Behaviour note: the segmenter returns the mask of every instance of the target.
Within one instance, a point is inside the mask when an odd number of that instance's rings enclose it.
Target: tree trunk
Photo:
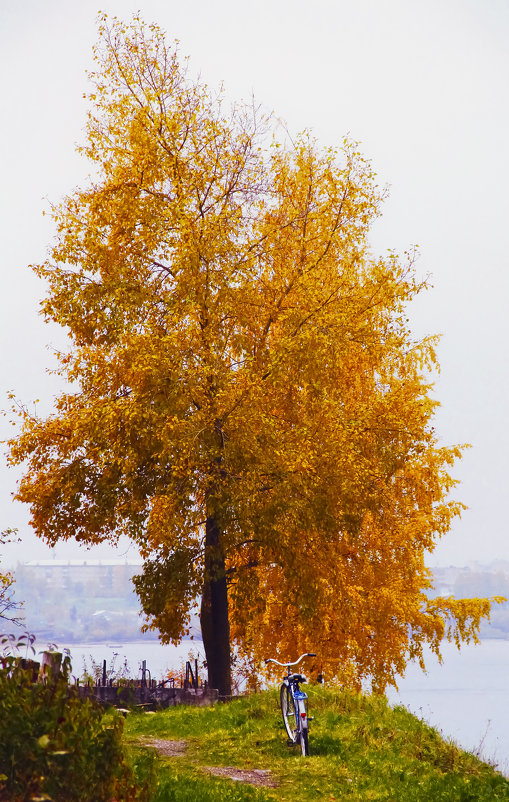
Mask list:
[[[216,518],[212,515],[207,517],[205,537],[205,573],[200,615],[202,634],[208,669],[208,680],[209,686],[218,690],[220,696],[231,697],[231,671],[230,636],[227,585],[225,567],[225,558],[221,545],[220,530]]]

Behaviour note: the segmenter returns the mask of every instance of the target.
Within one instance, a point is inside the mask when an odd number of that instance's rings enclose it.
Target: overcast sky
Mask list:
[[[97,40],[96,19],[99,9],[126,19],[139,8],[146,22],[157,22],[190,58],[191,69],[213,87],[222,83],[231,99],[254,98],[285,121],[292,132],[310,128],[324,145],[339,145],[345,133],[360,141],[362,151],[372,162],[381,183],[391,187],[383,218],[377,223],[372,239],[376,251],[420,245],[419,274],[431,274],[434,287],[408,310],[416,334],[442,333],[439,355],[442,369],[434,391],[442,406],[436,417],[436,428],[444,444],[470,442],[472,446],[454,472],[460,483],[455,495],[470,507],[430,558],[430,565],[509,559],[507,500],[509,437],[507,414],[509,391],[508,245],[509,129],[509,0],[385,0],[276,0],[242,3],[237,0],[195,0],[187,5],[173,0],[124,0],[120,2],[5,0],[0,5],[0,62],[2,114],[0,149],[2,164],[0,337],[1,341],[0,408],[7,408],[7,390],[12,390],[27,404],[39,398],[38,409],[48,412],[59,387],[46,371],[51,364],[51,347],[65,345],[62,333],[43,324],[37,313],[43,288],[27,266],[42,261],[52,240],[52,224],[41,212],[87,179],[88,166],[75,152],[74,145],[84,138],[86,70],[92,67],[92,44]],[[29,532],[27,510],[10,500],[18,475],[3,462],[0,467],[0,528],[18,526],[23,543],[4,552],[4,562],[47,557],[52,553]],[[105,547],[88,552],[70,543],[57,546],[52,555],[62,558],[112,555]],[[2,438],[10,433],[7,417],[0,422]]]

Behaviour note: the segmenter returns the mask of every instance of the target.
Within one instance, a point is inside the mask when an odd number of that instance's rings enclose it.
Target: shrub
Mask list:
[[[126,760],[121,743],[123,719],[116,711],[105,712],[95,700],[80,698],[76,689],[68,685],[70,662],[68,657],[64,658],[62,671],[50,681],[34,684],[31,670],[26,670],[19,659],[8,655],[0,659],[0,802],[28,802],[32,800],[49,800],[56,802],[126,802],[149,799],[149,779],[141,786],[137,783],[133,770]]]

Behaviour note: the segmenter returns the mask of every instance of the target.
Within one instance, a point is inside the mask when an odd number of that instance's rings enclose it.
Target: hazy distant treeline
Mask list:
[[[131,579],[140,569],[136,566],[86,563],[79,565],[55,563],[53,567],[50,563],[19,565],[14,572],[16,598],[23,602],[22,612],[26,629],[41,639],[58,642],[76,642],[125,641],[148,637],[156,638],[158,633],[149,633],[145,636],[140,632],[143,621],[138,600]]]
[[[456,567],[434,568],[435,590],[436,595],[451,595],[457,598],[505,596],[509,600],[509,563],[498,561],[486,566],[476,564],[466,567]],[[484,622],[481,626],[481,638],[509,638],[509,602],[494,606],[490,622]]]
[[[144,620],[131,578],[141,570],[141,566],[119,562],[77,562],[69,563],[47,561],[43,563],[19,564],[15,571],[15,598],[23,603],[24,627],[41,639],[58,642],[132,641],[144,637],[157,639],[157,633],[141,634],[141,627]],[[502,596],[509,598],[509,563],[498,562],[488,566],[450,567],[434,569],[435,587],[434,594],[460,598]],[[509,602],[494,607],[490,622],[482,625],[481,638],[509,638]],[[197,634],[197,621],[194,621],[193,632]]]

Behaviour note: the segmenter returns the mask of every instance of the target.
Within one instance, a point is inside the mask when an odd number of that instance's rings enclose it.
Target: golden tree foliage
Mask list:
[[[426,286],[415,278],[412,255],[373,257],[366,237],[384,199],[369,165],[352,143],[324,151],[306,134],[289,146],[278,143],[269,120],[252,107],[238,106],[225,114],[221,98],[191,79],[159,29],[135,18],[130,25],[102,20],[84,156],[94,164],[95,180],[53,209],[58,234],[49,261],[35,270],[49,285],[42,312],[69,332],[70,352],[60,356],[60,373],[71,385],[46,420],[24,415],[22,432],[11,443],[11,460],[27,464],[17,497],[31,505],[33,526],[50,544],[64,537],[92,543],[126,534],[138,544],[147,562],[136,586],[151,626],[159,628],[163,640],[178,640],[185,632],[191,607],[202,597],[202,626],[212,682],[228,693],[230,640],[249,660],[312,649],[319,652],[324,669],[356,687],[367,676],[381,689],[429,642],[437,653],[441,638],[475,639],[481,617],[489,614],[488,600],[427,599],[432,580],[423,560],[462,508],[447,498],[454,483],[448,472],[461,449],[439,446],[432,427],[434,406],[427,377],[436,364],[433,338],[416,341],[408,329],[404,306]]]

